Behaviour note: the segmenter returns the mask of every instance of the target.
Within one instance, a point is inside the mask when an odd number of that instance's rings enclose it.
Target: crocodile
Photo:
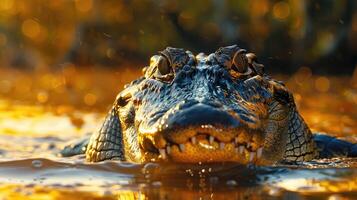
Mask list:
[[[195,56],[192,52],[179,48],[168,47],[151,57],[149,66],[143,68],[143,76],[126,85],[116,98],[100,129],[88,138],[77,144],[68,146],[62,151],[62,155],[67,156],[85,152],[86,160],[90,162],[97,162],[107,160],[118,160],[139,163],[154,161],[188,163],[231,162],[246,164],[269,165],[281,162],[291,162],[308,161],[319,158],[344,157],[357,157],[357,145],[324,134],[312,134],[308,126],[298,111],[292,94],[282,82],[274,79],[265,73],[264,65],[259,63],[257,57],[254,53],[250,53],[236,45],[220,47],[217,51],[208,55],[201,53]]]

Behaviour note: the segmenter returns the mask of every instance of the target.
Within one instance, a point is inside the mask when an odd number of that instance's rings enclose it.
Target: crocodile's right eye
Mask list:
[[[150,63],[150,67],[152,70],[151,75],[150,75],[152,78],[167,82],[171,80],[173,77],[174,76],[172,68],[169,61],[165,56],[161,55],[156,55],[152,57],[151,58]]]
[[[249,61],[246,55],[246,50],[242,49],[236,51],[231,61],[231,68],[230,66],[231,71],[230,72],[233,77],[238,78],[245,78],[251,75],[252,73],[252,71],[249,66]]]
[[[163,56],[159,56],[157,63],[157,67],[158,71],[161,75],[166,75],[170,73],[171,72],[171,68],[169,63],[167,59]]]

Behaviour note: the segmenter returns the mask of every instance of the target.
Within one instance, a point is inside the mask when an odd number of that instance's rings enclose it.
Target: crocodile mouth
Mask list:
[[[192,163],[209,162],[235,162],[244,164],[251,163],[259,163],[264,155],[264,133],[260,128],[262,124],[250,122],[261,122],[252,115],[250,121],[246,121],[247,117],[242,116],[216,103],[208,102],[188,101],[167,112],[156,122],[154,126],[142,126],[139,130],[139,143],[141,147],[141,153],[145,161],[160,160],[164,161],[169,160],[176,162]]]
[[[176,134],[190,135],[185,141],[175,142],[167,140],[159,136],[154,138],[148,137],[143,137],[140,144],[144,161],[171,161],[183,163],[198,163],[221,162],[232,162],[244,164],[254,163],[255,164],[261,164],[265,162],[263,158],[264,148],[264,144],[262,141],[262,135],[260,131],[245,130],[239,129],[236,134],[232,134],[232,130],[227,130],[217,129],[209,125],[202,125],[196,132],[192,131],[193,128],[186,130],[177,131]]]

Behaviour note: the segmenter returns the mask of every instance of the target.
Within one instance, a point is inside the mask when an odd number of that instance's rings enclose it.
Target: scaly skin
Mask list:
[[[123,91],[119,93],[101,129],[92,135],[85,153],[88,161],[95,162],[111,159],[124,160],[133,162],[162,161],[168,161],[192,163],[205,162],[220,162],[225,161],[242,163],[271,164],[281,161],[307,161],[320,157],[322,151],[336,143],[323,143],[328,140],[318,136],[314,139],[307,125],[297,111],[292,95],[282,83],[273,79],[264,73],[264,65],[258,64],[254,54],[249,54],[235,45],[218,49],[215,53],[206,56],[202,54],[194,56],[191,52],[169,47],[152,58],[149,66],[144,69],[144,76],[127,85]],[[352,155],[357,146],[346,142],[345,149],[337,155]],[[333,151],[324,157],[336,155]],[[316,139],[321,142],[316,143]]]

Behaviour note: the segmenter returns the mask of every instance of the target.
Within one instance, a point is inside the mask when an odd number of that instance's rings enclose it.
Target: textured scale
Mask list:
[[[258,63],[255,55],[240,48],[236,45],[220,48],[214,53],[207,55],[201,54],[194,56],[191,52],[181,49],[168,47],[151,58],[150,66],[144,68],[144,76],[128,84],[123,91],[119,93],[100,130],[93,134],[88,142],[83,139],[79,144],[66,147],[62,154],[68,156],[84,152],[80,146],[87,146],[85,153],[88,161],[95,162],[112,159],[136,162],[143,162],[160,160],[180,162],[208,162],[231,161],[245,164],[253,162],[257,164],[271,164],[283,161],[307,161],[317,158],[340,156],[357,156],[357,145],[331,137],[320,135],[314,136],[303,119],[298,112],[292,95],[282,82],[273,79],[264,73],[264,66]]]
[[[108,160],[112,159],[125,160],[124,153],[122,150],[123,142],[122,138],[121,127],[117,113],[115,109],[116,108],[112,108],[105,119],[103,124],[99,131],[94,133],[90,139],[89,144],[86,151],[88,161],[95,162],[103,160]]]
[[[284,159],[292,161],[306,161],[314,159],[312,158],[317,158],[318,154],[315,144],[313,140],[312,135],[310,130],[298,112],[293,108],[289,117],[290,122],[288,128],[288,138],[285,153]]]

